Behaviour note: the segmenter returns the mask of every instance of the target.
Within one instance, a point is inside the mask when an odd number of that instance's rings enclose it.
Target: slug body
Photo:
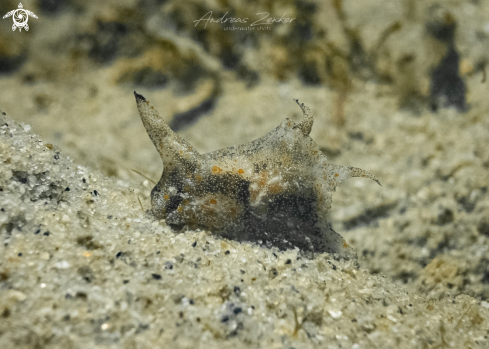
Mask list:
[[[355,252],[338,233],[332,230],[327,221],[327,214],[332,204],[332,194],[340,181],[353,177],[367,177],[379,182],[372,174],[357,168],[329,164],[317,145],[309,136],[313,123],[313,117],[308,107],[296,100],[303,112],[304,118],[300,124],[286,119],[274,130],[262,137],[246,144],[234,146],[205,154],[200,154],[187,142],[170,129],[150,103],[142,96],[135,93],[138,109],[145,128],[161,157],[164,167],[162,177],[152,191],[151,195],[153,215],[166,219],[167,224],[176,227],[203,228],[230,239],[259,242],[285,249],[297,247],[306,251],[338,253],[341,257],[356,258]]]

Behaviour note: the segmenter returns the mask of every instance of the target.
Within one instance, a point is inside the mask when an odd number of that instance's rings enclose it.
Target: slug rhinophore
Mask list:
[[[166,223],[175,228],[188,227],[206,229],[230,239],[259,242],[283,249],[296,247],[308,251],[337,253],[340,257],[355,258],[356,254],[343,238],[331,228],[327,221],[327,214],[332,204],[332,194],[340,181],[353,177],[368,177],[381,184],[372,174],[358,168],[329,164],[317,145],[309,136],[313,123],[312,113],[306,105],[296,100],[303,112],[303,121],[299,123],[286,119],[274,130],[262,137],[246,144],[231,147],[200,155],[191,145],[169,128],[148,100],[135,92],[139,113],[148,134],[160,155],[164,166],[161,178],[151,192],[152,212],[158,218],[166,218]]]

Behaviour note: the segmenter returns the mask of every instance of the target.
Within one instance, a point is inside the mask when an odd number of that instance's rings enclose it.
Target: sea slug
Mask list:
[[[381,184],[372,174],[358,168],[329,164],[317,145],[309,136],[313,123],[313,115],[306,105],[296,100],[303,112],[303,120],[299,123],[286,119],[274,130],[262,137],[248,143],[219,150],[202,155],[169,127],[148,100],[135,92],[136,101],[142,121],[163,162],[164,169],[161,178],[151,192],[152,212],[156,217],[166,219],[166,223],[176,228],[185,227],[206,229],[230,239],[259,242],[283,249],[297,247],[305,251],[335,253],[344,258],[356,257],[354,250],[327,222],[327,214],[332,204],[332,195],[338,183],[352,177],[368,177]]]

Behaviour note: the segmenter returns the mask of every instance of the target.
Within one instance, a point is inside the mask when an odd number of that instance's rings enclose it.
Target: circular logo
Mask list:
[[[28,20],[28,15],[25,10],[21,9],[19,9],[15,11],[13,17],[14,24],[18,27],[23,27],[27,24]]]

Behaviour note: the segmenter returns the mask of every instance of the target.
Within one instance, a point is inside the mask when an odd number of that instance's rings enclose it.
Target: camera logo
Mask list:
[[[23,27],[27,32],[29,30],[28,21],[29,15],[35,18],[39,18],[33,12],[23,9],[23,7],[22,3],[19,3],[18,8],[9,12],[3,16],[3,19],[13,16],[13,23],[12,30],[14,31],[18,28],[20,33]]]

